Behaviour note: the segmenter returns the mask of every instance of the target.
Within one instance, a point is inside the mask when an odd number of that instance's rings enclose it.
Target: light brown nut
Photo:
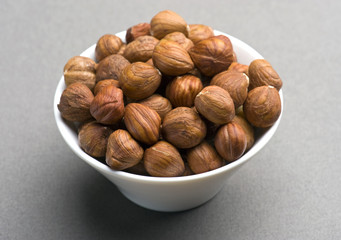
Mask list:
[[[148,23],[140,23],[138,24],[133,26],[129,28],[126,32],[126,42],[129,43],[133,41],[139,37],[142,36],[150,35],[150,24]]]
[[[130,62],[122,56],[117,54],[115,54],[109,56],[105,58],[97,64],[96,71],[96,80],[97,82],[105,79],[111,79],[118,80],[119,77],[121,73],[126,66],[130,64]]]
[[[114,35],[108,34],[104,35],[97,41],[97,42],[95,50],[95,57],[97,61],[100,61],[106,57],[113,54],[117,54],[123,44],[122,40],[118,37]]]
[[[247,141],[247,145],[245,151],[249,150],[253,145],[255,140],[254,134],[254,130],[252,126],[245,118],[240,115],[236,115],[233,119],[232,122],[240,125],[243,129],[246,136]]]
[[[141,36],[136,39],[128,44],[127,45],[123,55],[127,60],[131,62],[135,62],[139,61],[144,62],[151,58],[155,47],[158,44],[159,40],[151,36]]]
[[[211,27],[201,24],[190,24],[189,27],[189,34],[188,38],[195,44],[202,40],[206,39],[210,37],[213,37],[214,35],[213,29]]]
[[[158,113],[161,118],[162,121],[168,112],[172,110],[172,106],[170,102],[167,98],[165,98],[158,94],[153,94],[153,95],[139,102],[139,103],[148,107],[154,110]]]
[[[248,65],[244,65],[237,62],[233,62],[229,67],[227,71],[238,71],[236,72],[245,73],[248,77],[248,70],[249,66]]]
[[[107,86],[110,85],[114,86],[119,88],[120,86],[119,87],[119,82],[118,80],[110,79],[104,79],[106,80],[102,80],[96,83],[94,90],[94,95],[98,95],[97,94],[102,88]]]
[[[273,68],[269,62],[264,59],[257,59],[253,61],[252,61],[249,67],[250,86],[249,90],[251,90],[255,88],[255,87],[264,86],[271,86],[275,87],[278,91],[281,89],[282,85],[282,81],[279,76],[278,74]]]
[[[193,42],[184,35],[183,33],[179,32],[174,32],[166,35],[163,39],[164,39],[177,42],[178,43],[184,48],[188,51],[190,48],[194,46]]]
[[[117,53],[118,55],[122,55],[122,57],[126,48],[127,44],[122,44],[122,45]]]

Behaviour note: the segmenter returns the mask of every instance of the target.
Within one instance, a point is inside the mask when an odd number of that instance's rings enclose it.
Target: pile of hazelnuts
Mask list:
[[[171,177],[191,175],[214,170],[238,159],[251,148],[255,141],[255,130],[269,128],[276,122],[281,113],[281,102],[279,91],[282,86],[282,81],[269,62],[263,59],[256,59],[248,65],[239,64],[229,37],[222,35],[215,36],[211,27],[201,24],[187,24],[183,18],[174,12],[166,10],[155,15],[149,23],[141,23],[131,27],[126,31],[125,42],[115,35],[107,34],[98,39],[95,50],[95,60],[87,57],[76,56],[68,60],[64,68],[64,78],[66,87],[61,96],[58,108],[64,119],[76,123],[80,147],[88,154],[100,161],[105,161],[108,166],[114,170],[123,170],[131,173],[159,177]]]

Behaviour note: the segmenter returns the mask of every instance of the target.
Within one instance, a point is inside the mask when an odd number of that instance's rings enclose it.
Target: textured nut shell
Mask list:
[[[119,86],[119,82],[118,80],[110,79],[104,79],[106,80],[102,80],[96,83],[94,90],[94,95],[98,95],[96,94],[104,87],[111,85],[117,87],[121,87]]]
[[[193,42],[184,35],[183,33],[179,32],[174,32],[166,35],[163,39],[164,39],[177,42],[178,43],[184,48],[188,51],[190,48],[194,46]]]
[[[122,90],[114,86],[110,85],[101,89],[94,98],[90,106],[90,110],[91,114],[99,123],[106,124],[114,124],[119,122],[122,118],[124,114],[124,107],[123,94]]]
[[[155,47],[158,44],[159,40],[151,36],[141,36],[136,39],[128,44],[127,44],[126,48],[124,52],[124,56],[128,61],[133,62],[141,61],[144,62],[151,58]]]
[[[243,106],[243,110],[246,118],[253,126],[258,127],[264,128],[272,126],[276,122],[279,117],[281,113],[281,102],[279,94],[276,88],[269,86],[262,86],[253,89],[249,92],[246,100]]]
[[[195,147],[189,150],[187,154],[187,161],[192,171],[197,174],[205,172],[216,169],[222,166],[223,166],[223,160],[218,154],[214,148],[205,141],[202,142],[202,143]]]
[[[114,131],[113,130],[107,126],[105,126],[94,121],[92,122],[86,123],[81,126],[79,130],[78,137],[78,141],[81,148],[88,154],[94,157],[104,157],[106,153],[108,139],[110,134]]]
[[[143,159],[145,168],[151,176],[160,177],[173,177],[180,176],[184,173],[185,169],[184,163],[177,149],[169,143],[164,141],[160,141],[156,143],[156,144],[145,150],[145,153]]]
[[[139,37],[142,36],[150,35],[150,24],[148,23],[140,23],[138,24],[133,26],[128,29],[126,33],[126,42],[129,43],[133,41]]]
[[[235,115],[235,111],[233,101],[228,92],[222,88],[217,86],[207,86],[196,96],[195,101],[195,106],[198,112],[204,116],[205,118],[214,123],[219,124],[223,124],[227,123],[231,121]]]
[[[106,156],[106,162],[112,169],[117,170],[123,170],[138,164],[142,160],[144,151],[142,147],[132,138],[128,131],[119,129],[112,133],[109,138],[108,141]]]
[[[235,72],[245,73],[248,77],[249,73],[248,75],[248,70],[249,66],[248,65],[244,65],[237,62],[233,62],[229,67],[227,71],[237,71]]]
[[[229,162],[235,161],[236,160],[242,156],[245,151],[247,145],[247,141],[246,136],[242,127],[239,125],[235,123],[229,123],[227,124],[222,126],[218,131],[215,138],[214,143],[216,149],[220,156],[222,157]]]
[[[118,52],[117,53],[117,54],[122,55],[123,55],[127,45],[126,44],[122,44],[122,45]]]
[[[157,112],[150,108],[144,105],[137,103],[130,103],[125,107],[124,122],[127,129],[130,133],[135,139],[144,143],[151,145],[157,142],[159,138],[160,131],[161,119]]]
[[[246,74],[235,71],[224,71],[214,76],[210,84],[218,86],[226,90],[230,95],[233,100],[235,107],[236,108],[237,108],[243,104],[246,99],[248,93],[249,79]]]
[[[164,10],[166,11],[162,11],[157,14],[152,18],[150,23],[151,27],[151,34],[155,37],[159,39],[161,39],[168,34],[174,32],[181,32],[186,36],[188,36],[188,26],[185,20],[175,12],[168,10]]]
[[[95,50],[95,57],[97,61],[100,61],[106,57],[113,54],[117,54],[119,51],[123,43],[121,39],[118,37],[114,35],[108,34],[104,35],[97,41],[97,42]]]
[[[57,106],[63,118],[69,121],[76,122],[84,122],[92,119],[90,112],[90,105],[94,98],[93,94],[89,88],[85,85],[81,83],[73,83],[66,88],[61,95],[60,102]]]
[[[92,59],[85,57],[79,56],[75,56],[68,60],[68,61],[64,67],[64,78],[66,86],[68,86],[73,83],[77,82],[85,84],[91,91],[94,87],[96,82],[96,78],[95,69],[96,64]]]
[[[156,45],[152,57],[154,66],[155,66],[164,74],[173,76],[177,75],[181,75],[186,73],[194,68],[193,62],[190,56],[186,50],[182,46],[176,42],[163,39]]]
[[[169,112],[165,117],[163,122],[162,129],[162,137],[175,146],[179,148],[189,148],[193,147],[197,145],[205,138],[206,134],[206,125],[200,117],[197,112],[190,108],[186,107],[178,107]]]
[[[159,71],[154,67],[146,63],[140,62],[136,62],[127,66],[122,72],[119,78],[119,82],[125,96],[132,99],[136,100],[140,100],[148,97],[152,95],[156,91],[159,86],[161,82],[161,75]]]
[[[167,98],[165,98],[158,94],[153,94],[153,95],[139,102],[139,103],[148,107],[156,111],[159,115],[161,119],[162,121],[168,112],[172,110],[172,106],[170,102]]]
[[[197,43],[194,47],[189,50],[190,55],[195,65],[204,75],[208,76],[212,76],[218,73],[227,69],[233,61],[233,50],[232,45],[230,41],[227,37],[220,35],[203,40]]]
[[[188,38],[195,44],[202,40],[206,39],[210,37],[213,37],[214,35],[213,29],[211,27],[201,24],[190,24],[189,27],[189,34]]]
[[[130,64],[130,62],[122,56],[117,54],[113,54],[105,58],[97,64],[96,71],[96,80],[97,82],[101,80],[107,79],[111,79],[118,80],[119,76],[125,67]]]
[[[246,136],[247,142],[246,150],[245,151],[249,150],[253,145],[255,140],[254,137],[254,130],[250,123],[243,117],[239,115],[236,115],[232,122],[237,124],[241,126],[243,129]]]
[[[249,91],[250,90],[254,89],[256,87],[267,85],[275,87],[278,91],[281,89],[282,85],[282,81],[277,73],[273,68],[269,62],[263,59],[257,59],[253,61],[252,61],[249,67],[250,87]]]

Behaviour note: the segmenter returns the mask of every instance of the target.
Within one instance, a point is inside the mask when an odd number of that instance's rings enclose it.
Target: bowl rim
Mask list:
[[[279,92],[281,100],[281,113],[275,124],[268,128],[266,132],[262,135],[261,139],[258,139],[251,148],[238,159],[219,168],[206,172],[187,176],[169,177],[159,177],[139,175],[127,172],[114,170],[105,164],[87,154],[80,148],[79,144],[73,144],[69,141],[70,135],[70,123],[62,118],[57,106],[59,102],[61,94],[65,88],[64,77],[63,75],[59,81],[55,92],[53,104],[55,120],[59,131],[67,144],[76,155],[93,167],[101,172],[103,172],[121,179],[149,183],[170,183],[187,182],[200,180],[227,172],[245,163],[258,153],[270,140],[276,131],[279,125],[283,112],[283,95],[282,88]],[[214,30],[214,35],[224,35],[230,38],[233,45],[237,45],[242,48],[256,58],[263,59],[263,56],[254,49],[244,42],[235,37],[220,31]],[[89,57],[89,55],[93,54],[96,46],[96,44],[94,44],[88,48],[79,55]],[[123,40],[127,31],[122,31],[115,34]]]

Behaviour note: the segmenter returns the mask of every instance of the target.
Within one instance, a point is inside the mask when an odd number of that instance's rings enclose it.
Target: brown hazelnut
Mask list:
[[[117,170],[123,170],[131,167],[138,164],[142,160],[144,152],[143,148],[133,139],[129,132],[125,130],[119,129],[112,133],[109,137],[107,146],[106,157],[106,162],[112,169]]]
[[[168,10],[164,10],[166,11],[162,11],[157,14],[152,18],[150,23],[151,27],[151,35],[159,39],[161,39],[168,34],[174,32],[181,32],[186,36],[188,36],[188,26],[185,20],[175,12]]]
[[[156,91],[160,84],[161,80],[161,75],[159,71],[154,67],[146,63],[142,62],[136,62],[131,64],[124,68],[119,78],[119,82],[125,96],[132,99],[136,100],[140,100],[148,97],[152,95]]]
[[[242,156],[245,151],[247,144],[247,142],[245,134],[243,128],[238,124],[232,122],[222,126],[218,131],[215,137],[214,144],[216,149],[220,156],[224,158],[226,161],[230,162],[234,161]]]
[[[184,176],[189,176],[194,174],[194,173],[189,166],[187,162],[185,162],[185,169],[183,174],[181,175]]]
[[[144,105],[137,103],[130,103],[125,107],[124,122],[127,129],[133,137],[137,140],[146,144],[151,145],[157,142],[159,138],[160,131],[161,119],[157,112],[150,108]]]
[[[277,73],[273,68],[269,62],[264,59],[257,59],[252,61],[249,67],[250,86],[249,89],[250,90],[260,86],[271,86],[275,87],[278,91],[281,89],[282,85],[282,81]]]
[[[78,141],[80,145],[81,148],[88,154],[94,157],[104,157],[106,153],[108,139],[110,134],[114,131],[113,130],[107,126],[105,126],[94,121],[83,124],[80,128],[78,135]]]
[[[244,65],[237,62],[235,62],[231,63],[231,64],[227,70],[228,71],[234,71],[246,74],[248,77],[248,70],[249,66],[248,65]]]
[[[98,95],[97,94],[102,88],[107,86],[110,85],[114,86],[119,88],[120,87],[119,82],[118,80],[110,79],[104,79],[106,80],[102,80],[96,83],[94,90],[94,95]]]
[[[185,169],[184,163],[182,159],[180,154],[176,148],[169,143],[164,141],[160,141],[155,144],[149,148],[145,150],[145,153],[143,159],[145,168],[151,176],[160,177],[173,177],[180,176],[184,173]]]
[[[126,48],[127,44],[122,44],[122,45],[117,53],[118,55],[122,55],[122,57],[124,53]]]
[[[175,146],[179,148],[184,148],[184,149],[193,147],[197,145],[205,138],[206,134],[206,125],[197,113],[193,109],[186,107],[178,107],[169,112],[165,117],[162,126],[162,137]]]
[[[123,94],[122,90],[112,85],[107,86],[102,88],[97,94],[94,98],[90,106],[90,111],[92,116],[100,123],[109,125],[118,123],[122,118],[124,114],[124,107]]]
[[[95,57],[97,61],[100,61],[106,57],[113,54],[117,54],[119,51],[123,43],[121,39],[118,37],[114,35],[108,34],[104,35],[97,41],[97,42],[95,50]]]
[[[154,110],[158,113],[161,118],[162,121],[168,112],[172,110],[172,106],[170,102],[167,98],[165,98],[158,94],[153,94],[153,95],[139,102],[139,103],[148,107]]]
[[[178,43],[184,48],[188,51],[190,48],[194,46],[193,42],[184,35],[183,33],[179,32],[174,32],[166,35],[163,39],[164,39],[177,42]]]
[[[178,107],[182,106],[187,107],[192,107],[194,104],[194,100],[197,94],[202,90],[203,86],[201,81],[200,78],[196,77],[192,75],[182,75],[184,76],[179,76],[169,83],[166,89],[166,96],[170,101],[174,107]]]
[[[64,67],[64,78],[66,86],[68,86],[73,83],[77,82],[85,84],[91,91],[94,87],[96,82],[96,78],[95,69],[96,63],[91,59],[87,57],[77,56],[75,56],[68,60],[68,61]]]
[[[176,42],[163,39],[156,45],[152,56],[153,60],[153,64],[164,74],[173,76],[177,75],[181,75],[186,73],[194,68],[194,65],[190,56],[186,50],[182,46]]]
[[[246,100],[243,106],[244,113],[246,118],[253,126],[258,127],[264,128],[272,126],[276,122],[279,117],[281,113],[281,101],[279,93],[275,87],[269,86],[262,86],[255,88],[249,92]]]
[[[141,175],[146,176],[150,176],[148,172],[146,170],[144,166],[144,163],[142,159],[139,163],[131,167],[125,169],[125,171],[133,174]]]
[[[213,147],[205,141],[201,143],[187,152],[187,161],[191,170],[196,174],[210,171],[218,168],[222,166],[224,162],[222,158],[221,158]]]
[[[139,61],[144,62],[151,58],[155,47],[158,44],[159,40],[151,36],[141,36],[131,42],[127,45],[123,55],[127,60],[131,62],[135,62]]]
[[[233,50],[232,45],[230,41],[227,37],[221,35],[219,36],[214,36],[196,43],[194,47],[189,50],[189,53],[195,65],[204,75],[208,76],[212,76],[227,69],[233,61]]]
[[[232,122],[240,125],[243,129],[246,136],[247,141],[247,145],[245,151],[249,150],[253,145],[255,140],[254,135],[254,130],[250,123],[243,117],[241,115],[237,115],[233,118]]]
[[[189,27],[189,33],[188,38],[195,44],[202,40],[206,39],[210,37],[213,37],[214,35],[213,29],[211,27],[201,24],[190,24]]]
[[[207,86],[196,96],[195,101],[195,106],[198,112],[211,122],[218,124],[223,124],[227,123],[231,121],[235,115],[235,111],[233,101],[228,92],[222,88],[218,86]]]
[[[126,42],[129,43],[133,41],[139,37],[142,36],[150,35],[150,24],[148,23],[140,23],[138,24],[133,26],[129,28],[126,32]]]
[[[111,79],[118,80],[120,74],[126,66],[130,64],[130,62],[122,56],[117,54],[113,54],[105,58],[97,64],[96,71],[96,80],[97,82],[101,80],[107,79]]]
[[[81,83],[73,83],[66,88],[61,95],[60,102],[57,106],[63,118],[69,121],[76,122],[84,122],[92,119],[90,112],[90,105],[94,98],[93,94],[89,88],[85,85]]]

